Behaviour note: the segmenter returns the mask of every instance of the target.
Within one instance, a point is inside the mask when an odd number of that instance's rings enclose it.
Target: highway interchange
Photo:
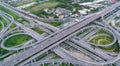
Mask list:
[[[30,65],[33,66],[37,66],[46,62],[52,63],[56,62],[60,63],[61,62],[66,62],[71,63],[77,65],[75,64],[86,66],[90,65],[88,64],[95,65],[109,65],[113,63],[114,63],[119,66],[120,64],[119,65],[120,54],[119,54],[115,57],[113,57],[109,55],[104,51],[101,50],[97,48],[92,48],[91,45],[105,47],[113,45],[116,41],[118,41],[120,45],[120,34],[114,29],[109,25],[109,20],[115,17],[110,17],[113,15],[117,13],[118,14],[120,9],[117,7],[120,7],[120,2],[117,3],[112,5],[113,6],[108,7],[101,11],[97,13],[91,15],[82,19],[78,22],[73,22],[72,25],[65,26],[63,29],[60,29],[47,24],[43,23],[29,15],[24,13],[22,10],[22,12],[6,4],[2,3],[0,3],[0,5],[13,11],[19,14],[25,18],[32,20],[33,21],[29,21],[33,24],[35,22],[39,24],[41,29],[44,25],[44,28],[47,28],[48,30],[45,29],[47,33],[44,33],[41,35],[37,33],[29,28],[18,22],[14,20],[14,18],[10,15],[1,11],[0,12],[0,16],[4,18],[8,24],[8,26],[6,27],[1,23],[3,27],[3,28],[0,33],[0,39],[2,40],[1,47],[4,49],[8,50],[12,50],[16,51],[22,49],[26,49],[17,53],[19,54],[17,54],[11,58],[3,61],[1,62],[1,66],[26,66]],[[20,47],[16,47],[8,48],[4,46],[4,42],[9,38],[15,35],[19,35],[20,34],[25,34],[30,36],[34,39],[32,39],[24,44]],[[93,38],[97,36],[111,36],[112,34],[112,36],[114,40],[109,44],[103,45],[99,45],[91,43],[88,42],[90,41],[85,41],[89,39],[89,38]],[[77,56],[69,51],[65,50],[63,47],[59,46],[62,42],[63,43],[71,46],[75,48],[85,54],[91,58],[92,58],[92,61],[89,61],[81,58]],[[56,60],[50,60],[46,58],[44,60],[46,61],[41,60],[33,63],[32,61],[36,58],[50,50],[52,51],[59,56],[64,59]],[[103,29],[108,32],[110,33],[110,35],[103,34],[99,34],[94,36],[93,35],[99,30],[94,28],[96,28]],[[89,26],[91,24],[96,20],[100,18],[103,18],[103,22],[101,24]],[[89,28],[93,28],[90,31],[86,32],[79,36],[76,36],[76,34]],[[14,28],[8,31],[7,30],[13,22],[17,27]],[[18,26],[20,30],[14,31],[19,33],[13,34],[11,35],[6,37],[6,35],[7,35],[17,29],[18,29]],[[80,37],[84,36],[85,33],[89,33],[86,37],[82,38]],[[111,14],[108,18],[107,16],[108,19],[105,19],[104,16],[108,15]],[[114,10],[118,10],[116,11],[114,13]],[[4,40],[1,39],[5,38],[4,39]],[[23,31],[25,32],[22,32]],[[90,51],[87,51],[88,50]],[[93,53],[90,53],[91,52]],[[48,60],[45,60],[46,59]]]

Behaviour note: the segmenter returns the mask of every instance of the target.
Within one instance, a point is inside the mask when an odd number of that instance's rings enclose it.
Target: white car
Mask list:
[[[76,22],[79,22],[79,19],[75,19]]]

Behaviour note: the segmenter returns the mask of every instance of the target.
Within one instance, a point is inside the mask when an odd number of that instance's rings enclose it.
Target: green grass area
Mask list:
[[[96,33],[95,32],[95,36],[97,34],[109,34],[109,33],[102,29],[101,29]]]
[[[116,47],[116,45],[112,45],[114,46],[106,47],[99,47],[99,48],[109,51],[113,51]]]
[[[61,25],[65,22],[44,22],[46,23],[56,27]]]
[[[63,62],[64,63],[62,63],[58,66],[70,66],[68,65],[73,66],[74,66],[74,65]]]
[[[26,22],[30,22],[28,20],[22,17],[19,17],[16,21],[20,22],[21,23]],[[23,20],[18,20],[20,18]]]
[[[116,45],[116,48],[112,51],[116,52],[120,52],[120,47],[118,42],[117,42],[113,45]]]
[[[50,63],[45,63],[44,66],[49,66]],[[42,66],[41,64],[40,66]]]
[[[10,51],[5,50],[1,48],[0,49],[0,56],[1,56],[9,52]]]
[[[49,51],[36,58],[36,61],[38,61],[42,59],[51,53],[51,51]]]
[[[61,58],[57,55],[55,55],[50,59],[56,59]]]
[[[80,32],[76,34],[78,35],[76,36],[79,36],[87,31],[89,31],[89,29],[85,29]],[[84,38],[89,32],[83,36]]]
[[[112,36],[111,36],[100,36],[96,37],[89,41],[96,44],[108,44],[112,42],[113,38]],[[106,30],[100,29],[99,31],[94,34],[94,35],[101,34],[108,34],[109,35],[109,32],[104,31]]]
[[[6,27],[7,23],[2,17],[0,17],[0,21],[4,24],[4,27]],[[13,24],[9,27],[12,28],[17,27],[15,26],[17,25]],[[2,24],[0,22],[0,31],[2,28]]]
[[[86,2],[93,2],[95,0],[80,0],[81,3]]]
[[[107,47],[98,47],[98,48],[108,51],[115,52],[119,52],[120,50],[118,44],[114,44],[114,45]]]
[[[69,46],[64,49],[69,50],[73,47]]]
[[[42,31],[38,28],[33,28],[31,29],[40,34],[41,34],[44,32]]]
[[[5,8],[1,6],[0,5],[0,10],[1,10],[11,15],[14,19],[15,20],[21,23],[24,21],[28,22],[28,20],[24,18],[19,16],[15,13],[11,11],[10,10]],[[21,21],[16,20],[19,18],[23,18],[22,19]]]
[[[7,24],[7,23],[0,15],[0,21],[3,22],[4,26],[8,25]]]
[[[111,36],[100,36],[96,37],[89,41],[96,44],[108,44],[112,42],[113,38],[112,36]],[[102,29],[99,30],[99,31],[94,34],[94,35],[101,34],[108,34],[109,35],[109,33]]]
[[[4,8],[5,7],[0,6],[0,10],[1,10],[13,16],[16,21],[19,17],[14,13],[8,9]]]
[[[33,7],[27,11],[35,11],[35,12],[42,9],[55,7],[60,3],[57,2],[46,2],[46,3],[35,5],[37,6]]]
[[[44,9],[47,8],[49,9],[50,8],[56,7],[59,3],[60,2],[50,1],[46,1],[48,2],[40,3],[39,3],[35,5],[24,9],[24,10],[29,11],[34,14],[38,16],[45,15],[43,14],[47,15],[45,11],[44,13]]]
[[[31,37],[27,35],[21,34],[22,35],[17,35],[12,37],[7,40],[6,41],[4,45],[7,47],[12,47],[17,46],[31,39],[33,37]]]
[[[2,29],[2,24],[0,22],[0,32]]]
[[[82,8],[77,4],[71,4],[72,2],[72,0],[58,0],[60,1],[56,0],[51,0],[47,1],[44,2],[40,3],[39,3],[35,5],[24,9],[24,10],[29,11],[34,14],[38,16],[46,18],[44,17],[46,16],[50,16],[51,15],[55,17],[56,19],[56,16],[52,14],[48,14],[43,10],[47,8],[48,9],[54,8],[55,6],[55,8],[58,7],[64,8],[69,10],[73,10],[75,7],[78,11],[79,10]]]
[[[98,39],[98,44],[106,44],[111,43],[106,39],[100,39],[99,41]]]
[[[0,48],[0,56],[2,56],[8,53],[10,51]],[[5,58],[0,58],[0,61],[4,59]]]
[[[22,2],[18,4],[16,4],[16,6],[20,6],[25,5],[36,1],[25,1],[23,2]]]
[[[21,6],[27,4],[34,2],[37,2],[37,0],[28,0],[24,1],[26,0],[22,0],[18,3],[10,2],[12,3],[6,2],[12,6],[16,7]]]
[[[96,44],[107,44],[111,43],[113,39],[111,38],[113,37],[107,36],[100,36],[96,37],[89,41]]]
[[[58,65],[60,66],[75,66],[73,64],[69,63],[62,62],[62,63]],[[46,63],[41,65],[39,66],[50,66],[50,63]],[[58,63],[54,62],[54,65],[51,66],[56,66],[56,64]]]
[[[13,24],[9,27],[12,28],[17,27],[15,26],[17,25]]]
[[[115,23],[115,26],[120,28],[120,22],[116,22],[118,23]]]

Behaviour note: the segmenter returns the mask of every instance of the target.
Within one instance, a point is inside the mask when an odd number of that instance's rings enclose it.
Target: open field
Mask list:
[[[8,47],[12,47],[22,44],[27,41],[31,39],[33,37],[31,37],[27,35],[21,34],[22,35],[17,35],[12,37],[7,40],[6,39],[5,46]]]
[[[27,11],[36,11],[46,8],[50,8],[55,7],[60,3],[56,2],[46,2],[46,3],[35,5],[37,6],[33,7]]]
[[[33,28],[31,29],[40,34],[41,34],[44,32],[42,31],[38,28]]]
[[[112,42],[112,37],[104,36],[100,36],[93,38],[90,42],[97,44],[108,44]]]
[[[62,22],[44,22],[46,23],[56,27],[62,25],[64,23]]]

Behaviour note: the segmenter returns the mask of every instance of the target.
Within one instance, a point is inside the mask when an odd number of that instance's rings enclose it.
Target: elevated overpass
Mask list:
[[[102,12],[96,13],[98,14],[93,15],[88,18],[84,20],[79,23],[75,23],[75,24],[70,26],[70,27],[60,30],[54,33],[42,41],[43,42],[38,43],[37,47],[36,45],[35,48],[31,48],[27,50],[19,55],[17,55],[17,56],[13,58],[8,61],[7,60],[4,64],[7,66],[10,65],[8,66],[12,65],[10,66],[18,64],[28,58],[38,53],[43,50],[44,50],[49,47],[51,46],[54,47],[58,45],[60,43],[73,36],[78,32],[78,30],[91,23],[95,20],[101,17],[101,15],[106,14],[107,14],[112,11],[112,8],[109,7],[108,9],[107,7],[105,11],[109,9],[111,9],[111,11],[105,12],[104,11]],[[120,3],[116,3],[114,6],[114,8],[119,7],[120,5]],[[28,55],[24,55],[26,54],[27,51],[28,53]],[[10,61],[13,60],[15,61]],[[47,50],[49,50],[48,48]],[[47,45],[44,45],[45,44]],[[23,55],[25,56],[22,56]]]
[[[39,45],[36,46],[36,48],[31,48],[20,54],[16,56],[8,61],[7,61],[3,64],[6,66],[11,66],[9,65],[13,66],[20,63],[22,61],[40,52],[40,51],[44,51],[42,50],[46,49],[51,46],[55,47],[56,46],[67,39],[73,36],[78,32],[76,31],[82,28],[96,19],[99,18],[99,15],[94,15],[90,17],[82,22],[77,23],[65,29],[60,30],[54,33],[41,42],[37,44]],[[10,61],[13,60],[15,61]],[[26,54],[27,52],[27,56]]]

